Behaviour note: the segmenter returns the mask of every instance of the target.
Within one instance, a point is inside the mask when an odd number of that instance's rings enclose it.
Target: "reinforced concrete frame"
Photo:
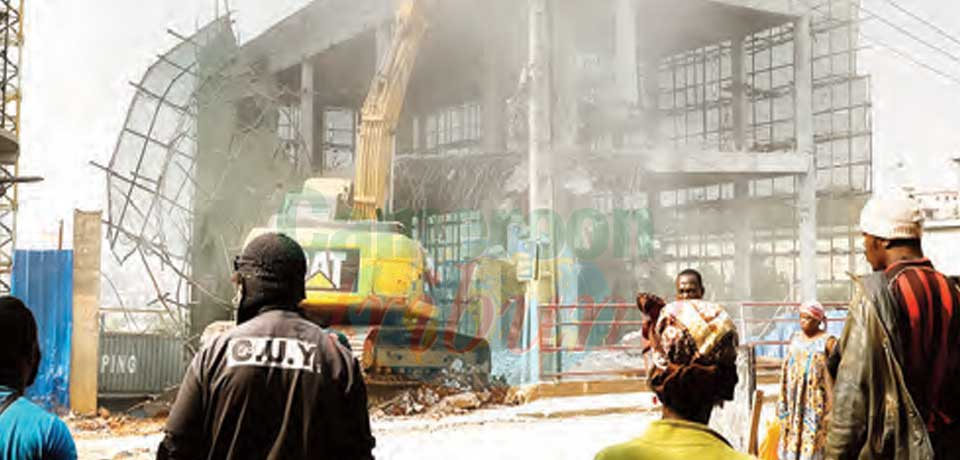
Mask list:
[[[856,73],[857,0],[827,0],[826,6],[811,10],[745,7],[739,1],[683,0],[613,0],[598,8],[567,0],[488,1],[480,13],[473,0],[444,1],[417,67],[397,134],[397,155],[391,180],[391,210],[404,207],[450,213],[465,208],[488,211],[505,206],[524,212],[543,207],[565,214],[584,204],[604,212],[623,207],[649,207],[660,246],[653,260],[632,257],[609,271],[634,277],[630,289],[652,280],[651,265],[663,276],[688,266],[711,267],[716,295],[767,300],[843,297],[844,273],[856,265],[852,212],[870,191],[870,117],[869,78]],[[255,70],[290,91],[283,99],[295,119],[289,124],[302,131],[300,149],[310,160],[313,173],[352,176],[349,150],[356,147],[347,132],[356,132],[356,114],[388,37],[393,3],[387,0],[360,2],[330,0],[313,2],[241,47],[218,79]],[[157,176],[109,166],[111,176],[157,195],[158,201],[196,211],[179,193],[156,193]],[[147,235],[118,223],[145,248],[162,248],[165,232]],[[189,186],[203,191],[219,182],[189,169]],[[201,271],[195,263],[181,273],[192,291],[209,284],[190,275]],[[206,242],[218,253],[238,249],[227,243]],[[587,177],[588,192],[573,191],[572,182]],[[541,286],[550,298],[558,293],[553,279]],[[750,283],[765,272],[775,273],[774,279]],[[187,239],[191,251],[201,246],[195,239]],[[759,284],[783,287],[764,292]],[[171,139],[152,138],[169,148]],[[712,20],[679,21],[678,17]],[[592,36],[588,29],[610,35]],[[327,167],[336,154],[336,167]]]

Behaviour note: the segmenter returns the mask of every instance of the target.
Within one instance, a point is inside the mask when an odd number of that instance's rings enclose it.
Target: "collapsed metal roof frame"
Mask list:
[[[275,136],[273,160],[298,164],[304,149],[300,128],[283,109],[293,97],[291,91],[262,82],[253,64],[240,71],[232,65],[236,44],[230,17],[225,16],[212,21],[188,37],[168,30],[179,42],[150,65],[139,82],[130,82],[135,90],[112,156],[108,165],[92,164],[106,174],[108,205],[105,222],[110,250],[121,265],[132,264],[143,271],[156,298],[148,305],[127,305],[115,283],[106,277],[121,306],[114,313],[122,313],[129,323],[135,324],[134,314],[159,314],[182,334],[187,331],[193,290],[201,291],[225,309],[231,309],[231,302],[208,291],[193,275],[193,254],[196,243],[195,222],[198,208],[223,198],[222,187],[229,164],[239,160],[234,152],[245,143],[252,130],[267,127]],[[198,145],[198,115],[208,105],[223,104],[241,112],[240,104],[255,95],[253,117],[223,148],[213,152],[200,152]],[[199,154],[214,155],[224,167],[219,179],[202,184],[197,175],[197,160]],[[246,87],[237,100],[235,86]],[[235,120],[216,120],[229,124]]]

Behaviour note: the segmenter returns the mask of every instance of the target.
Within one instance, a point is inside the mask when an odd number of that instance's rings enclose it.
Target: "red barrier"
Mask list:
[[[639,345],[625,345],[618,343],[610,343],[611,339],[619,340],[624,329],[639,331],[644,321],[625,319],[626,315],[638,308],[634,303],[612,302],[608,303],[560,304],[548,304],[539,306],[540,314],[539,336],[541,371],[541,379],[560,380],[566,377],[635,376],[645,376],[650,361],[645,355],[643,368],[631,368],[576,370],[563,370],[562,354],[568,352],[591,352],[642,351],[647,344],[642,340]],[[744,302],[720,302],[734,318],[741,333],[741,343],[746,346],[787,345],[789,341],[765,340],[760,337],[753,337],[748,327],[757,325],[798,322],[797,318],[779,317],[777,312],[765,318],[751,318],[748,312],[759,309],[798,309],[801,304],[796,302],[780,302],[748,301]],[[597,328],[610,328],[600,344],[587,344],[592,332]],[[576,331],[576,342],[572,345],[563,345],[563,336],[573,327]],[[835,311],[845,311],[848,304],[837,302],[824,302],[822,306]],[[603,311],[611,311],[614,319],[606,320],[598,319]],[[545,370],[543,364],[548,362],[552,357],[555,369]],[[566,319],[560,317],[563,312],[576,318]],[[845,320],[828,317],[827,323]]]

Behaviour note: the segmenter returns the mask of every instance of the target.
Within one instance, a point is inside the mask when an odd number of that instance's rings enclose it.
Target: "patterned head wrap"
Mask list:
[[[822,322],[826,319],[826,312],[824,308],[820,303],[816,302],[805,302],[800,306],[799,311],[802,314],[807,314]]]
[[[688,365],[697,360],[715,362],[720,356],[730,350],[719,349],[723,346],[735,348],[735,340],[731,343],[727,336],[736,336],[736,329],[732,320],[723,308],[717,304],[698,300],[687,300],[672,303],[664,307],[656,323],[655,332],[659,339],[659,343],[654,349],[653,357],[655,365],[660,368],[666,368],[671,365]]]
[[[648,338],[651,342],[653,366],[649,375],[649,384],[665,404],[674,408],[711,406],[725,400],[733,400],[733,391],[737,381],[736,362],[738,339],[736,328],[731,318],[720,305],[700,300],[684,300],[666,305],[655,320],[655,327]]]

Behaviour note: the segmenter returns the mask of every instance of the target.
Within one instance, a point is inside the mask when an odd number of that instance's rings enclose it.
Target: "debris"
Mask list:
[[[98,415],[93,417],[73,415],[68,416],[65,421],[75,437],[80,438],[100,438],[105,435],[114,436],[140,436],[161,433],[166,422],[166,416],[161,416],[146,418],[131,417],[125,414],[112,414],[107,410],[102,408],[98,411]]]
[[[488,380],[485,372],[458,359],[419,386],[404,391],[376,407],[371,411],[375,419],[387,416],[409,416],[427,414],[435,417],[462,413],[489,405],[503,404],[507,397],[508,387],[501,379]]]
[[[168,388],[158,395],[154,396],[150,399],[135,405],[126,411],[127,415],[140,418],[153,418],[165,416],[169,414],[180,386],[174,386]]]
[[[446,405],[454,408],[463,410],[479,408],[483,403],[476,393],[468,392],[449,396],[443,399],[440,404],[442,406]]]
[[[113,460],[129,459],[133,459],[144,458],[151,453],[151,449],[147,448],[140,448],[121,452],[113,456]]]

